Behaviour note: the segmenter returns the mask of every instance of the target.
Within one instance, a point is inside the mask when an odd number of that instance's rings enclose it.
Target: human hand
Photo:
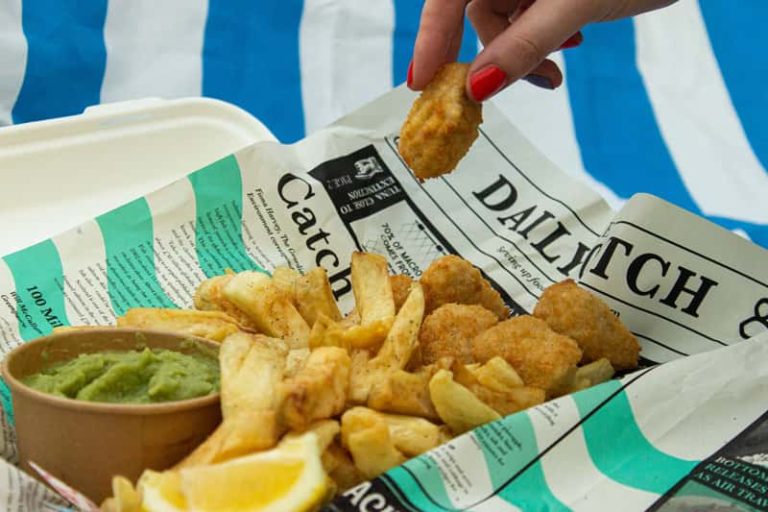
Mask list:
[[[553,89],[562,84],[562,73],[554,62],[546,58],[551,52],[564,47],[577,46],[581,41],[580,27],[592,22],[612,20],[635,15],[672,4],[674,0],[426,0],[423,9],[412,62],[408,74],[408,86],[416,91],[424,88],[443,64],[454,61],[457,57],[462,39],[463,19],[465,11],[485,47],[471,65],[467,82],[467,94],[475,101],[484,101],[515,81],[522,78],[538,86]]]

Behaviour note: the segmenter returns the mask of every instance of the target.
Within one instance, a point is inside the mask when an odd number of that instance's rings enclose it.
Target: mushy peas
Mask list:
[[[215,355],[202,353],[186,354],[170,350],[146,348],[142,350],[104,352],[83,354],[72,360],[56,364],[22,380],[25,384],[37,390],[59,396],[88,401],[133,404],[144,404],[182,400],[206,395],[218,391],[220,375],[218,361]]]

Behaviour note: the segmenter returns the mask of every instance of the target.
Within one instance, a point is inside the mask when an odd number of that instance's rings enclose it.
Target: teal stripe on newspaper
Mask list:
[[[245,248],[242,235],[242,182],[240,169],[235,156],[229,156],[191,174],[188,178],[194,191],[196,204],[196,248],[199,264],[206,276],[210,277],[223,274],[227,268],[237,272],[245,270],[255,270],[264,271],[250,257]]]
[[[654,493],[662,494],[694,468],[700,462],[681,459],[667,454],[655,448],[642,433],[634,417],[626,392],[621,390],[581,424],[590,457],[597,468],[609,478],[624,485]],[[572,395],[581,416],[583,419],[613,393],[617,392],[621,386],[620,381],[612,381]]]
[[[495,493],[498,497],[526,511],[558,512],[571,510],[556,498],[547,485],[541,466],[538,461],[528,467],[508,484],[503,485],[530,462],[538,457],[540,451],[537,442],[533,425],[528,413],[517,413],[501,420],[479,428],[475,432],[483,448],[494,489],[502,488]]]
[[[4,257],[13,277],[16,291],[15,301],[20,335],[25,341],[51,333],[53,327],[69,324],[64,303],[62,265],[57,248],[52,240],[47,240]]]
[[[64,303],[63,286],[63,268],[57,248],[51,240],[47,240],[4,257],[5,262],[11,272],[15,285],[15,296],[12,302],[16,308],[19,333],[23,340],[27,341],[50,333],[54,327],[69,324]],[[14,422],[10,391],[4,381],[0,381],[0,401],[10,423]]]
[[[518,413],[476,429],[472,433],[483,454],[494,494],[498,497],[524,510],[566,511],[571,510],[558,500],[547,486],[542,469],[538,462],[526,468],[527,464],[538,456],[539,452],[533,425],[527,413]],[[451,503],[438,466],[428,454],[409,461],[402,466],[389,471],[387,475],[399,488],[413,506],[420,510],[458,510]]]
[[[140,198],[96,218],[102,233],[106,254],[108,291],[114,312],[118,317],[133,307],[156,307],[175,308],[176,306],[167,296],[160,285],[155,271],[153,225],[150,208],[144,198]]]
[[[429,455],[423,455],[408,461],[404,464],[389,471],[387,475],[398,487],[409,502],[419,510],[437,510],[452,511],[457,510],[452,506],[437,465]],[[424,489],[429,489],[429,495],[425,494]]]

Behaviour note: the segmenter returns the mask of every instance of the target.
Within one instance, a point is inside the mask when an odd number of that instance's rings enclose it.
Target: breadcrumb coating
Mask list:
[[[441,68],[414,103],[400,132],[399,147],[400,154],[418,179],[422,180],[435,177],[452,171],[467,152],[478,136],[478,128],[482,121],[482,106],[466,97],[465,86],[469,65],[460,63],[450,63]]]

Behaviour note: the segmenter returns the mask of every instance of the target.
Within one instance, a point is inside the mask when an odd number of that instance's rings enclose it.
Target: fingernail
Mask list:
[[[566,40],[558,49],[565,49],[572,48],[578,46],[582,43],[584,38],[582,32],[578,31]]]
[[[470,89],[472,96],[475,101],[480,102],[490,97],[501,89],[504,85],[507,79],[507,75],[502,69],[494,65],[490,65],[472,74],[470,78]]]
[[[407,86],[410,88],[412,86],[413,78],[413,61],[412,59],[408,67],[407,74]]]
[[[553,90],[554,86],[551,80],[547,76],[533,74],[529,74],[524,77],[525,80],[534,85],[543,88]]]

